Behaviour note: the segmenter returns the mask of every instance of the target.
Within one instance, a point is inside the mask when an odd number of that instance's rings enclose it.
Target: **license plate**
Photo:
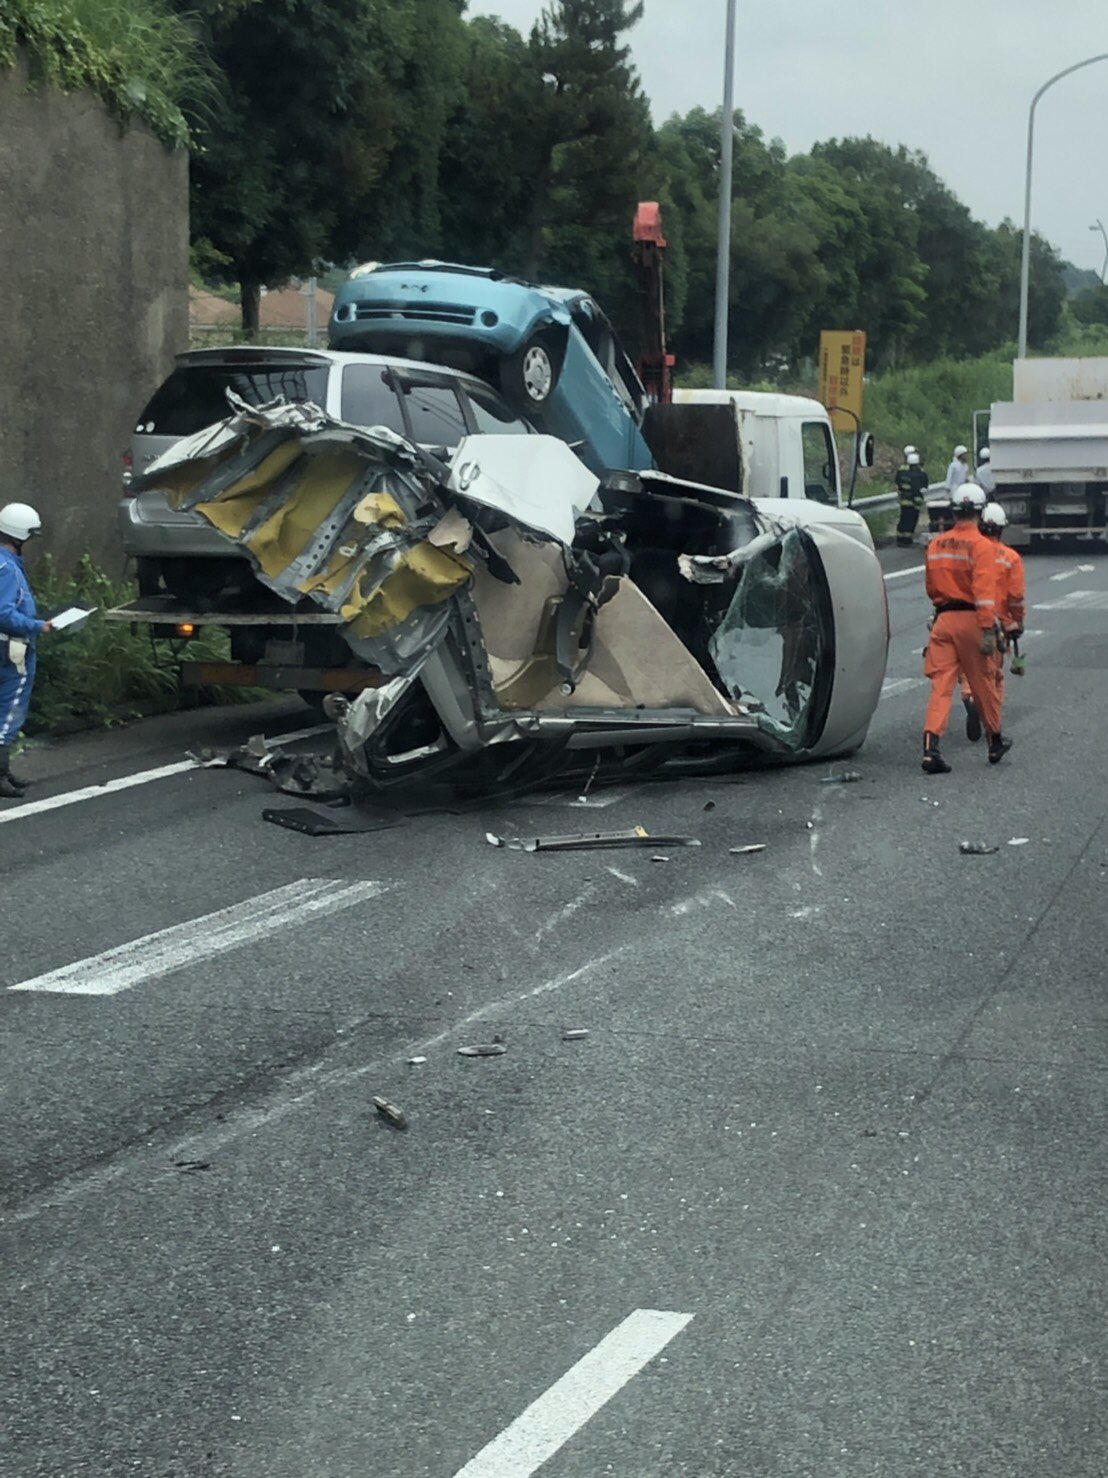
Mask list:
[[[1087,504],[1083,503],[1048,503],[1045,510],[1049,515],[1086,516],[1087,512]]]
[[[1007,513],[1013,517],[1025,517],[1029,512],[1027,500],[1006,500],[1002,505]]]

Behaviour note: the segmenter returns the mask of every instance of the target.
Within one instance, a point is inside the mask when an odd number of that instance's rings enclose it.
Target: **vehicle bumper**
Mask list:
[[[221,557],[230,558],[241,557],[236,545],[198,514],[173,510],[160,493],[146,492],[136,497],[121,499],[117,511],[117,523],[124,552],[129,557]]]

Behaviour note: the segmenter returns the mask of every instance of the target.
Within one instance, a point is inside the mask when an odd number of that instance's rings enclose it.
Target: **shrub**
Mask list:
[[[180,705],[183,693],[179,677],[179,644],[153,640],[148,632],[104,619],[102,611],[135,598],[129,584],[112,579],[84,556],[71,576],[63,577],[49,555],[37,563],[31,577],[40,610],[47,612],[75,604],[96,606],[99,610],[79,632],[48,634],[39,641],[37,675],[27,727],[28,733],[63,732],[85,727],[107,727],[137,715],[136,704],[168,711]],[[191,660],[227,660],[228,642],[224,632],[209,628],[187,647]],[[258,691],[235,688],[205,690],[205,701],[250,701]]]

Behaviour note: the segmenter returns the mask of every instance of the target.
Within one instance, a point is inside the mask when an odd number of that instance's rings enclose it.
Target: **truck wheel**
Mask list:
[[[539,414],[544,410],[557,384],[561,369],[563,355],[556,335],[547,330],[536,335],[519,350],[505,359],[501,367],[501,386],[505,396],[513,406],[525,415]]]

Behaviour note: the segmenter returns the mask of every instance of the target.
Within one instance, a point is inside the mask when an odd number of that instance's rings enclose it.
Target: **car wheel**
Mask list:
[[[557,384],[561,366],[561,355],[554,336],[550,334],[541,334],[534,337],[518,351],[503,362],[501,373],[501,385],[506,398],[525,414],[540,412],[545,408]]]

